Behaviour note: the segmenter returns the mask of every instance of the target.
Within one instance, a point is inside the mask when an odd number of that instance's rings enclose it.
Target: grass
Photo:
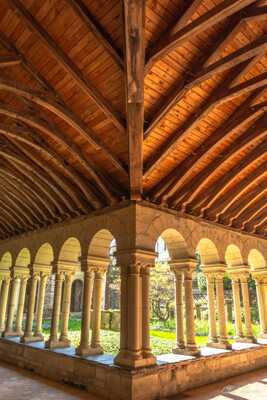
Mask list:
[[[151,325],[150,336],[151,334],[151,346],[155,355],[170,353],[175,346],[176,337],[175,328],[174,330],[175,325],[171,321],[171,326],[157,322],[159,321],[153,321]],[[115,355],[119,351],[120,333],[118,332],[101,330],[101,341],[104,352]],[[208,340],[208,322],[196,320],[195,322],[196,332],[196,339],[197,345],[202,346],[206,344]],[[73,346],[77,347],[80,340],[81,320],[77,319],[71,319],[69,322],[69,337]],[[43,328],[45,339],[48,339],[50,328],[50,321],[44,321],[44,324]],[[233,338],[235,333],[233,324],[228,323],[228,335]],[[259,332],[259,326],[253,324],[253,331],[256,337]],[[229,342],[233,342],[232,338]]]

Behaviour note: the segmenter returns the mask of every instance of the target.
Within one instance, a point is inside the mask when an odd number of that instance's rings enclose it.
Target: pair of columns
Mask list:
[[[267,280],[266,275],[267,271],[265,270],[261,270],[263,271],[258,271],[252,272],[252,275],[256,283],[256,288],[258,305],[260,321],[260,337],[266,339],[267,337]]]
[[[5,276],[1,281],[0,303],[0,334],[1,334],[5,331],[6,315],[7,313],[8,299],[10,284],[11,279],[10,278],[9,276]]]
[[[71,293],[73,277],[74,272],[70,271],[65,272],[61,271],[57,271],[55,275],[55,286],[53,307],[51,325],[50,336],[48,340],[45,344],[46,348],[64,348],[70,346],[70,341],[68,338],[68,328],[70,311],[71,299]],[[60,316],[61,320],[60,335],[59,334],[59,328]],[[64,284],[64,292],[63,289],[63,282]],[[62,306],[62,314],[61,311],[61,304]],[[63,303],[61,302],[63,297]]]
[[[225,265],[209,265],[207,266],[202,266],[202,269],[206,277],[207,283],[208,308],[209,310],[209,339],[208,346],[218,348],[231,349],[231,345],[228,341],[227,330],[227,325],[225,309],[224,290],[224,285]],[[218,332],[217,334],[216,311],[217,307],[218,323]],[[215,295],[215,286],[216,287],[216,297]],[[215,296],[217,301],[215,303]]]
[[[45,297],[45,293],[48,274],[43,272],[32,272],[30,280],[29,296],[28,299],[27,310],[25,328],[24,334],[21,338],[21,342],[26,343],[34,342],[43,340],[42,330],[43,314]],[[37,300],[37,311],[35,329],[33,332],[33,326],[35,314],[36,302]],[[37,298],[37,287],[39,281],[38,301]]]
[[[156,253],[141,249],[134,249],[132,250],[121,251],[116,253],[117,263],[121,269],[121,319],[120,342],[120,350],[114,361],[118,365],[130,368],[137,368],[156,364],[156,359],[151,351],[149,330],[150,314],[149,292],[150,282],[150,269],[154,266]]]
[[[15,272],[11,279],[10,288],[10,295],[9,292],[9,282],[4,282],[3,291],[3,296],[1,296],[3,310],[1,313],[1,325],[5,327],[3,333],[3,337],[16,336],[21,336],[23,333],[22,328],[25,300],[27,284],[29,277],[28,275],[20,275]],[[6,326],[5,321],[6,308],[7,310],[7,315]],[[16,312],[15,329],[13,327],[15,316]],[[8,293],[9,295],[9,300],[7,306]],[[16,308],[16,302],[17,304],[17,311]]]
[[[82,260],[82,268],[84,271],[84,285],[83,298],[82,321],[80,343],[76,350],[76,354],[82,356],[94,355],[103,353],[100,340],[101,320],[102,299],[104,279],[108,266],[109,261],[106,259],[102,259],[98,258],[93,258]],[[92,326],[92,330],[91,341],[90,338],[90,328]],[[91,311],[93,305],[93,313]],[[92,317],[92,324],[91,323],[91,315]]]
[[[192,281],[193,271],[195,270],[196,262],[195,260],[178,260],[170,262],[170,267],[175,276],[176,300],[176,331],[177,347],[172,351],[176,354],[183,354],[195,356],[200,355],[200,351],[196,345],[195,336],[194,309],[194,305]],[[185,307],[185,317],[184,314],[184,305]],[[185,320],[185,326],[183,325]]]
[[[256,341],[253,335],[252,329],[251,314],[249,296],[248,281],[249,275],[248,268],[245,272],[245,267],[241,267],[238,271],[236,267],[230,268],[229,274],[231,278],[232,284],[232,288],[234,305],[235,325],[236,335],[235,340],[238,342],[242,342],[255,343]],[[240,289],[240,285],[241,287],[242,296],[243,302],[244,311],[245,329],[244,333],[243,328],[241,314]]]

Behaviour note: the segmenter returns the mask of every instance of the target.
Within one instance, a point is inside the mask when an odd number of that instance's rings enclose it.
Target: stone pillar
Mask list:
[[[253,334],[252,327],[251,317],[250,302],[249,298],[248,279],[248,275],[241,275],[240,279],[241,283],[241,288],[243,301],[244,311],[245,324],[246,328],[246,333],[244,339],[247,342],[255,343],[257,341],[256,340]]]
[[[225,307],[224,300],[224,290],[223,283],[224,273],[222,272],[216,272],[215,279],[216,288],[217,306],[219,325],[219,335],[218,339],[220,347],[223,348],[227,349],[231,349],[231,346],[228,341],[226,323]]]
[[[145,313],[145,325],[142,327],[143,319],[143,299],[147,303],[149,289],[146,284],[143,284],[144,269],[151,267],[154,263],[156,254],[147,250],[133,249],[134,250],[117,251],[117,259],[122,271],[121,276],[121,334],[122,338],[120,351],[114,361],[116,364],[130,368],[137,368],[156,364],[156,360],[152,353],[147,352],[147,338],[149,334],[149,327],[147,321],[147,310]],[[143,338],[146,341],[143,343]]]
[[[17,296],[18,288],[20,280],[17,276],[14,276],[11,281],[11,289],[9,300],[8,310],[7,321],[5,330],[3,334],[4,337],[13,336],[17,334],[13,331],[13,324],[15,312],[16,296]]]
[[[2,286],[0,301],[0,335],[5,329],[5,325],[7,306],[9,289],[10,285],[10,278],[5,278],[3,283]]]
[[[233,296],[234,306],[235,322],[236,338],[235,336],[236,341],[243,340],[243,332],[241,314],[240,294],[239,276],[232,276],[232,286]]]
[[[16,327],[15,329],[17,336],[21,336],[23,335],[22,326],[23,317],[25,300],[26,289],[27,285],[28,277],[21,277],[20,282],[20,287],[18,305],[17,309],[16,322]]]
[[[36,297],[37,285],[39,277],[39,274],[33,272],[31,277],[30,280],[30,289],[28,301],[27,310],[26,325],[23,337],[21,339],[22,342],[29,342],[34,341],[33,336],[33,329],[34,313],[35,309]]]
[[[56,273],[55,287],[54,298],[52,316],[51,327],[50,336],[48,340],[44,345],[48,348],[52,348],[61,347],[58,338],[58,331],[60,315],[61,308],[62,292],[62,287],[64,279],[64,275],[61,271]]]
[[[185,301],[186,321],[186,345],[185,349],[187,354],[192,355],[199,355],[200,352],[196,344],[195,337],[195,333],[194,310],[194,301],[193,296],[192,279],[193,267],[189,266],[187,271],[185,271],[184,276]]]
[[[175,296],[176,302],[175,300],[176,306],[176,339],[177,346],[174,350],[173,348],[173,353],[178,353],[182,350],[185,349],[184,332],[184,315],[183,292],[183,272],[182,272],[174,268],[171,268],[175,275]]]
[[[91,312],[92,297],[94,281],[94,271],[90,270],[87,261],[83,262],[82,260],[82,268],[84,271],[84,281],[83,300],[82,319],[81,334],[81,338],[79,346],[76,350],[76,354],[81,356],[85,356],[89,355],[91,350],[89,342]]]
[[[141,271],[142,296],[142,356],[145,358],[153,358],[152,350],[150,344],[150,326],[149,328],[150,322],[150,303],[149,298],[150,284],[150,268],[142,268]]]
[[[65,278],[64,290],[63,299],[62,320],[61,333],[60,337],[61,347],[63,346],[65,347],[69,347],[71,342],[68,338],[68,329],[70,310],[71,298],[71,294],[73,275],[72,273],[66,273]]]
[[[4,281],[4,277],[0,277],[0,297],[1,299],[1,294],[2,286]]]
[[[216,312],[215,299],[214,280],[214,276],[211,272],[206,274],[207,286],[208,307],[209,321],[209,339],[208,346],[212,347],[216,347],[216,345],[218,342],[217,334],[216,319]]]
[[[265,309],[264,292],[264,285],[263,278],[260,276],[255,275],[254,278],[256,282],[256,287],[258,304],[260,320],[260,329],[261,327],[260,337],[265,338],[267,338],[267,325]]]
[[[103,289],[104,275],[106,271],[106,268],[96,267],[95,271],[94,292],[93,304],[92,327],[91,348],[95,350],[95,354],[102,354],[103,352],[101,345],[100,339],[101,319],[101,309]]]
[[[35,338],[41,341],[45,339],[44,338],[42,334],[42,328],[43,316],[44,304],[45,296],[46,286],[48,275],[42,273],[40,279],[40,283],[38,299],[37,314],[36,321],[36,325],[34,335]]]

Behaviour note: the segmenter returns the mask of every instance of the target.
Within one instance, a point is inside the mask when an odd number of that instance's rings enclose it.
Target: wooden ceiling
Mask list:
[[[138,200],[143,198],[161,205],[241,230],[266,236],[267,230],[267,1],[240,0],[0,0],[0,239],[42,227],[118,203],[124,199]]]

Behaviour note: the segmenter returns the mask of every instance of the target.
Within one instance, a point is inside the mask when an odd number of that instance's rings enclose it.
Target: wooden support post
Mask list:
[[[145,53],[144,38],[145,16],[145,0],[123,0],[124,27],[125,33],[125,60],[126,82],[127,130],[128,135],[129,157],[130,196],[132,200],[140,200],[142,193],[143,161],[142,149],[143,145],[144,119],[144,71]]]

